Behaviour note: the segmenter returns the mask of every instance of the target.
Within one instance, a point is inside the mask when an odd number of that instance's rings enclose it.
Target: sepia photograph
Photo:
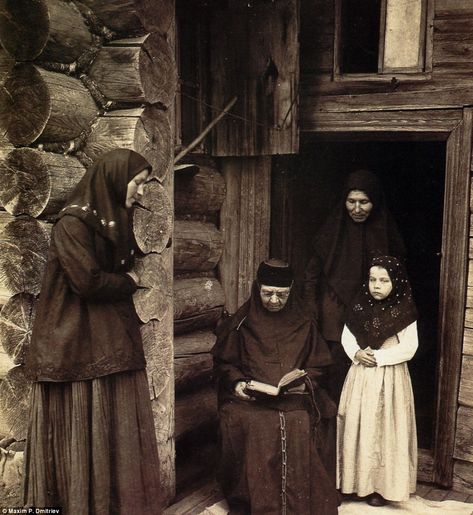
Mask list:
[[[0,0],[0,514],[112,515],[473,515],[473,0]]]

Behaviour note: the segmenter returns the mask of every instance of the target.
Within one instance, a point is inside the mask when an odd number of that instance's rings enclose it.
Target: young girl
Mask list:
[[[414,355],[418,346],[417,325],[417,312],[404,268],[396,258],[388,256],[373,258],[370,264],[369,279],[348,310],[347,321],[342,334],[342,344],[352,363],[343,387],[338,413],[337,450],[337,487],[345,494],[355,493],[359,497],[366,497],[366,501],[373,506],[383,506],[387,501],[406,501],[416,488],[417,443],[413,394],[407,363]]]

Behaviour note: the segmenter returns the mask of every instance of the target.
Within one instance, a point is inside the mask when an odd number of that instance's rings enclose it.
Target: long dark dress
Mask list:
[[[281,312],[271,313],[262,306],[255,283],[250,300],[219,330],[217,342],[213,350],[219,397],[220,455],[218,478],[232,513],[269,515],[282,513],[328,515],[337,513],[338,497],[334,482],[327,472],[322,459],[324,444],[324,422],[336,415],[335,407],[321,386],[324,371],[331,361],[329,351],[311,319],[304,314],[291,295],[285,308]],[[304,394],[286,394],[275,397],[260,396],[254,401],[241,400],[233,394],[235,384],[241,380],[254,379],[275,385],[283,375],[295,368],[304,368],[308,373],[309,392]]]
[[[126,273],[133,261],[134,247],[129,224],[129,213],[124,206],[127,183],[148,164],[140,155],[128,150],[118,149],[107,154],[86,173],[52,231],[51,243],[31,340],[26,359],[27,370],[33,381],[25,463],[24,502],[26,506],[47,507],[62,507],[64,515],[122,515],[162,512],[156,439],[139,324],[131,299],[137,285]]]
[[[305,272],[305,299],[314,308],[324,338],[329,344],[334,363],[330,373],[330,393],[334,401],[338,403],[344,380],[350,364],[340,342],[341,336],[345,321],[346,310],[359,290],[366,275],[369,258],[378,255],[390,255],[404,259],[406,252],[404,244],[395,222],[386,206],[381,184],[374,174],[365,170],[359,170],[350,174],[341,193],[340,200],[316,235],[313,246],[313,253]],[[373,209],[365,222],[354,222],[350,217],[345,206],[345,199],[351,190],[359,190],[365,192],[373,203]]]

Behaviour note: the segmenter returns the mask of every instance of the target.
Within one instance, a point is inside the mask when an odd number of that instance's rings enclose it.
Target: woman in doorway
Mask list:
[[[406,501],[416,489],[417,459],[417,442],[413,392],[407,363],[414,355],[418,346],[417,323],[417,312],[404,268],[395,257],[383,256],[372,259],[368,279],[348,310],[347,321],[342,334],[342,344],[352,363],[342,390],[337,420],[337,485],[344,494],[355,494],[366,499],[371,506],[383,506],[387,501]]]
[[[403,259],[405,255],[405,247],[396,225],[386,206],[383,192],[379,181],[375,174],[367,170],[356,170],[349,175],[343,188],[340,200],[315,237],[313,254],[306,269],[305,278],[305,297],[316,313],[322,335],[328,343],[334,362],[329,375],[329,391],[334,401],[338,404],[344,380],[350,364],[341,346],[340,339],[345,320],[345,311],[357,293],[365,276],[369,259],[376,255],[389,254]]]
[[[93,514],[161,513],[158,454],[138,318],[134,309],[132,295],[137,288],[137,278],[131,270],[134,261],[135,245],[132,229],[132,206],[142,196],[144,184],[151,170],[150,164],[138,153],[124,149],[115,149],[100,157],[82,178],[59,215],[52,232],[50,248],[26,364],[33,381],[25,465],[24,501],[27,507],[61,506],[65,515]]]
[[[218,329],[217,341],[213,350],[215,375],[218,384],[220,441],[221,451],[218,478],[233,515],[283,513],[322,515],[337,514],[338,494],[322,463],[319,452],[324,443],[320,441],[318,428],[322,418],[333,418],[336,411],[334,404],[322,388],[324,373],[331,361],[330,354],[314,323],[299,301],[293,286],[293,274],[288,264],[277,260],[270,260],[260,264],[250,299]],[[252,387],[254,380],[274,386],[278,384],[282,376],[296,368],[306,371],[305,382],[271,395],[256,392]]]

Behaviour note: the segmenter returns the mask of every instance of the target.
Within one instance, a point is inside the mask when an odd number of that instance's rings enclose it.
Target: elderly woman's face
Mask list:
[[[284,308],[288,300],[291,289],[291,287],[279,287],[266,285],[262,284],[260,287],[260,294],[261,300],[263,305],[268,311],[275,312],[279,311]]]
[[[348,213],[352,220],[357,223],[361,223],[366,221],[370,214],[373,208],[373,204],[366,193],[362,191],[358,190],[353,190],[348,193],[345,204]]]
[[[139,173],[128,183],[125,204],[128,209],[132,207],[134,203],[139,201],[142,197],[144,192],[144,185],[149,175],[149,169],[146,168]]]

